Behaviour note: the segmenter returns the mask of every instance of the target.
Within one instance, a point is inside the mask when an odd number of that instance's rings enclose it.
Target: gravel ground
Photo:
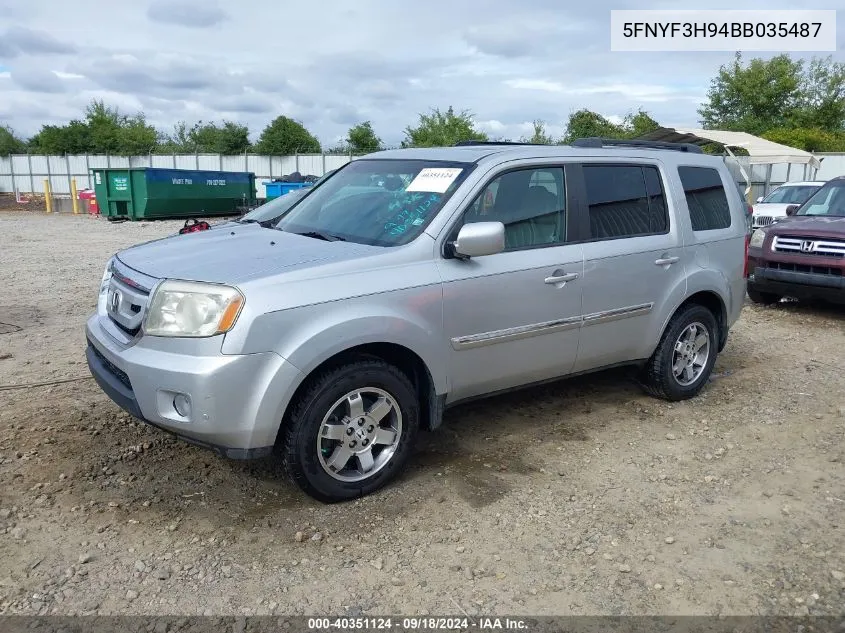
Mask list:
[[[675,406],[646,397],[619,371],[566,381],[452,409],[440,431],[422,434],[409,470],[394,486],[365,499],[335,506],[318,505],[288,482],[276,462],[229,462],[128,418],[89,380],[0,392],[0,614],[482,614],[844,614],[845,599],[845,310],[785,303],[773,308],[747,307],[715,369],[714,379],[699,398]],[[94,307],[96,289],[106,258],[121,247],[174,232],[181,222],[111,224],[99,218],[0,213],[0,386],[86,377],[83,324]]]

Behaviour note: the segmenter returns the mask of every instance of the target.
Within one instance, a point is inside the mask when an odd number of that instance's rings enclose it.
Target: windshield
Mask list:
[[[329,180],[299,203],[277,223],[276,228],[292,233],[317,235],[363,244],[383,246],[397,246],[410,242],[420,234],[473,168],[472,164],[439,161],[384,159],[358,159],[344,166]]]
[[[821,188],[797,211],[797,215],[814,216],[845,216],[845,181],[839,180],[835,181],[831,181]]]
[[[308,187],[300,189],[294,190],[271,200],[254,209],[239,219],[242,223],[251,221],[260,222],[264,222],[278,218],[294,206],[297,201],[301,199],[310,191],[311,187]]]
[[[807,199],[820,188],[816,186],[782,186],[771,192],[762,202],[765,204],[803,204]]]
[[[337,170],[332,170],[327,172],[315,182],[312,186],[293,190],[283,195],[266,202],[243,216],[239,221],[244,222],[265,222],[276,220],[293,207],[295,203],[309,193],[312,189],[320,184]]]

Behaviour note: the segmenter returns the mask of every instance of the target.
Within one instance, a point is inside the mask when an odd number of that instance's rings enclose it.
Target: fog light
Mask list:
[[[177,394],[173,399],[173,406],[178,415],[184,418],[190,418],[191,410],[191,403],[189,397],[184,394]]]

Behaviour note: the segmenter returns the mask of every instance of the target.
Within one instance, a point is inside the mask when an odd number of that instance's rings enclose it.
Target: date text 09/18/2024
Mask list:
[[[527,623],[523,620],[516,618],[483,617],[471,619],[467,617],[409,617],[393,618],[389,617],[333,618],[309,618],[307,625],[309,631],[324,632],[343,630],[354,631],[371,631],[388,630],[411,631],[465,631],[473,629],[480,630],[527,630]]]

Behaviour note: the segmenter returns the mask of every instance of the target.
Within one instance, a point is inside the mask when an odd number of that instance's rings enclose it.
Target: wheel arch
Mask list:
[[[332,353],[318,362],[306,372],[302,372],[300,382],[295,388],[280,418],[280,425],[277,437],[277,443],[289,418],[290,412],[303,392],[307,390],[314,378],[325,371],[362,359],[373,358],[381,360],[395,367],[404,373],[414,386],[420,410],[421,426],[428,430],[433,430],[440,426],[445,405],[445,395],[438,394],[433,376],[427,363],[419,354],[409,347],[398,343],[382,341],[372,341],[350,346]]]
[[[714,315],[717,326],[717,338],[718,344],[717,348],[718,352],[722,351],[726,345],[728,330],[728,316],[727,307],[721,295],[717,291],[710,289],[697,291],[686,298],[667,317],[662,325],[659,336],[657,340],[659,342],[664,335],[673,317],[689,305],[699,305],[708,309]]]

